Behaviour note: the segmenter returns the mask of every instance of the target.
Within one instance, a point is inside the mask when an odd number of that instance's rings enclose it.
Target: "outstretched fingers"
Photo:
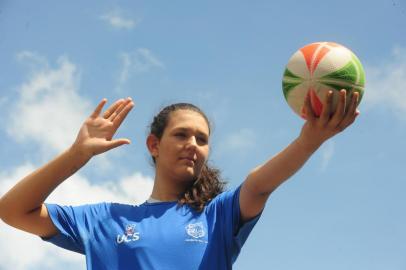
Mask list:
[[[114,120],[119,114],[126,106],[126,105],[132,101],[130,97],[126,98],[128,99],[121,99],[114,104],[111,109],[107,112],[106,113],[105,118],[111,121],[112,122],[114,122]]]
[[[348,107],[348,109],[342,121],[339,126],[340,129],[343,130],[350,125],[355,121],[355,119],[359,113],[357,110],[357,107],[359,99],[359,93],[357,92],[353,92],[351,97],[350,104]]]
[[[108,119],[111,117],[118,108],[124,101],[124,99],[120,99],[118,100],[114,103],[104,112],[103,117],[103,118]]]
[[[119,127],[126,117],[131,110],[134,106],[134,102],[129,98],[122,104],[120,106],[117,110],[114,115],[114,117],[110,117],[111,122],[112,121],[115,128],[116,129]]]
[[[326,94],[325,98],[322,112],[320,117],[321,125],[324,126],[329,122],[331,114],[332,101],[333,93],[332,91],[328,91]]]
[[[107,101],[107,99],[103,98],[101,102],[98,104],[96,108],[93,112],[90,117],[93,118],[97,118],[100,114],[103,108]]]
[[[313,122],[316,118],[316,116],[314,112],[311,104],[310,91],[308,91],[306,96],[305,97],[304,105],[305,111],[305,116],[307,121]]]
[[[134,107],[134,103],[130,97],[129,97],[125,99],[120,99],[118,100],[107,109],[103,114],[103,118],[108,120],[112,123],[115,130],[118,128],[126,117],[130,110]],[[94,111],[91,115],[91,118],[95,118],[99,117],[103,108],[107,101],[107,99],[103,98]]]
[[[341,89],[339,93],[339,99],[336,110],[333,116],[330,121],[330,123],[329,125],[333,128],[338,128],[340,127],[340,123],[343,121],[346,111],[346,102],[347,104],[346,95],[346,91],[345,89]]]

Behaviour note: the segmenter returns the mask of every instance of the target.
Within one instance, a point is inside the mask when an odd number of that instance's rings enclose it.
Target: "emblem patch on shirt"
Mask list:
[[[202,223],[203,222],[198,222],[200,223],[194,223],[189,224],[186,226],[186,230],[187,234],[193,237],[194,238],[200,238],[204,236],[205,234],[204,227]]]
[[[121,234],[117,235],[117,239],[116,240],[118,244],[120,244],[124,242],[128,242],[137,241],[140,239],[140,233],[135,230],[136,225],[134,224],[130,224],[126,226],[126,228],[124,234],[120,235]]]
[[[189,224],[185,227],[186,231],[187,234],[193,238],[186,239],[185,241],[194,242],[198,242],[207,243],[207,241],[203,239],[202,239],[206,234],[204,226],[202,222],[197,222],[199,223],[191,223]]]

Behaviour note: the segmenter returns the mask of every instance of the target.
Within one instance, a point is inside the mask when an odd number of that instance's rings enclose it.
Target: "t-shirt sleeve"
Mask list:
[[[50,238],[40,237],[45,241],[52,243],[58,246],[78,253],[85,254],[85,246],[92,232],[96,220],[104,216],[107,210],[106,204],[96,204],[77,206],[63,206],[56,204],[50,204],[46,203],[45,206],[47,207],[48,213],[54,225],[56,226],[58,233]]]
[[[262,213],[262,211],[256,216],[249,220],[243,223],[241,219],[239,197],[242,184],[239,186],[229,191],[224,192],[219,195],[212,201],[215,205],[216,209],[220,215],[221,220],[225,231],[225,236],[227,241],[231,246],[231,251],[232,261],[235,261],[241,249],[255,225],[258,221]]]

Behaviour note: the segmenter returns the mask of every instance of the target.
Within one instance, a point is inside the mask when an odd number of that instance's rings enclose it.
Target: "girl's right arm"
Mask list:
[[[80,153],[73,146],[42,167],[31,173],[20,181],[0,199],[0,216],[4,222],[16,228],[44,237],[51,236],[58,232],[50,219],[46,208],[43,203],[53,190],[66,179],[72,175],[84,165],[85,165],[90,158]]]
[[[48,214],[44,201],[57,186],[72,175],[83,166],[95,155],[100,154],[121,145],[130,143],[129,139],[111,139],[120,125],[134,105],[130,98],[123,100],[119,100],[108,108],[102,116],[100,116],[101,111],[107,100],[103,99],[89,118],[84,123],[81,128],[76,140],[72,146],[51,161],[27,176],[20,181],[0,199],[0,218],[6,223],[18,229],[29,232],[42,237],[49,237],[55,235],[57,231]]]

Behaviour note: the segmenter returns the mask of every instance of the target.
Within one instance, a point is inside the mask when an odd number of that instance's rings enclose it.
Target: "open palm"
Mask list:
[[[119,127],[127,115],[134,105],[133,101],[130,98],[118,100],[113,104],[101,115],[102,110],[107,101],[106,98],[102,100],[91,115],[86,119],[81,128],[74,144],[77,147],[81,150],[81,152],[91,157],[122,145],[130,143],[130,140],[122,138],[120,139],[113,139],[113,137]]]

